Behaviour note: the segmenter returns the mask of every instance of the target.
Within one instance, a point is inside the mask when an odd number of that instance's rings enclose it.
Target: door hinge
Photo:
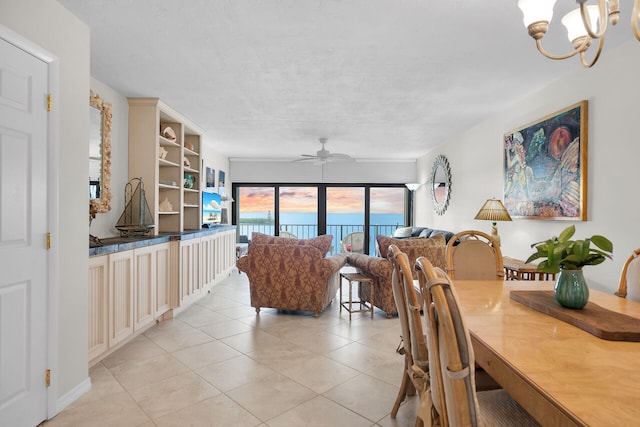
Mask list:
[[[51,383],[51,373],[50,369],[47,369],[45,372],[45,379],[46,387],[50,387]]]
[[[47,111],[50,112],[52,111],[52,96],[53,95],[49,94],[47,96]]]
[[[46,249],[49,250],[51,249],[51,234],[52,233],[48,232],[46,234]]]

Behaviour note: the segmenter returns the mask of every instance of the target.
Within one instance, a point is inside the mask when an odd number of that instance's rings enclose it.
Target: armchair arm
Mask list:
[[[338,254],[335,254],[324,258],[322,262],[324,270],[330,274],[334,273],[338,271],[346,264],[347,260],[347,255],[342,253]]]
[[[386,258],[371,256],[364,254],[354,253],[350,253],[347,258],[347,263],[352,266],[369,275],[376,277],[391,277],[392,269],[391,263]]]
[[[249,259],[247,255],[244,255],[239,258],[236,263],[236,266],[240,272],[245,272],[246,274],[249,263]]]

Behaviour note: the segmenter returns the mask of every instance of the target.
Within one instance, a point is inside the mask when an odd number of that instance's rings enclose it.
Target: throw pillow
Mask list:
[[[393,234],[394,239],[395,238],[406,238],[411,236],[412,228],[413,227],[403,227],[396,229]]]
[[[276,236],[272,236],[257,232],[253,232],[252,237],[252,243],[261,244],[270,244],[293,245],[309,245],[318,249],[324,255],[329,251],[333,237],[330,235],[323,235],[308,239],[295,239]]]
[[[413,264],[419,256],[425,256],[433,265],[441,268],[445,268],[445,258],[446,244],[444,236],[440,233],[432,237],[426,238],[395,239],[385,236],[378,235],[377,240],[379,247],[381,256],[387,258],[388,249],[391,244],[396,245],[398,249],[407,254],[413,269]]]

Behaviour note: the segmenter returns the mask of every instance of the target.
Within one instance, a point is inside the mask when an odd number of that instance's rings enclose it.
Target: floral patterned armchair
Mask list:
[[[374,305],[387,313],[388,319],[397,311],[391,283],[393,268],[391,263],[387,258],[387,253],[390,245],[395,245],[403,252],[407,254],[415,279],[417,276],[414,267],[416,259],[421,256],[426,257],[433,265],[444,269],[446,265],[446,240],[444,234],[437,234],[429,238],[408,238],[400,239],[379,235],[376,239],[381,257],[355,253],[348,254],[347,263],[358,269],[361,273],[373,278],[374,296]],[[360,288],[359,297],[363,300],[369,302],[371,298],[369,285],[364,282]]]
[[[249,277],[251,306],[259,313],[261,307],[266,307],[289,310],[313,311],[316,318],[331,303],[339,287],[339,270],[346,262],[346,254],[327,256],[332,240],[331,234],[309,239],[294,239],[270,236],[253,232],[251,245],[246,256],[241,257],[237,262],[238,269]]]

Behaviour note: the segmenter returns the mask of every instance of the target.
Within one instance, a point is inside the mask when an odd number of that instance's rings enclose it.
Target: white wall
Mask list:
[[[125,205],[124,196],[124,188],[128,180],[128,102],[127,97],[94,78],[91,78],[91,89],[105,101],[112,104],[112,120],[111,141],[112,145],[111,180],[111,191],[112,195],[111,210],[105,213],[98,213],[90,226],[90,233],[100,238],[119,236],[119,231],[114,227],[124,210]]]
[[[587,266],[584,271],[591,287],[612,292],[617,289],[620,271],[625,260],[635,248],[640,247],[640,202],[635,189],[640,149],[637,133],[638,107],[638,71],[640,67],[640,43],[634,40],[617,49],[605,50],[594,68],[580,70],[551,84],[539,92],[510,106],[501,113],[481,123],[418,160],[418,182],[427,182],[435,155],[444,154],[450,160],[452,175],[452,196],[448,211],[442,216],[435,215],[427,186],[423,186],[416,192],[417,206],[417,224],[426,224],[454,231],[477,229],[489,232],[491,223],[472,219],[487,198],[503,198],[503,134],[585,99],[589,101],[588,133],[588,155],[587,222],[519,219],[498,224],[504,255],[525,259],[532,253],[530,244],[554,236],[571,224],[576,224],[576,238],[588,237],[594,234],[601,234],[611,239],[614,245],[614,259],[598,266]]]
[[[231,193],[232,178],[234,178],[230,172],[230,167],[229,158],[221,154],[215,150],[215,143],[209,140],[205,135],[203,139],[204,143],[201,152],[202,167],[201,176],[201,184],[200,188],[204,189],[206,182],[206,166],[215,169],[216,179],[215,177],[216,187],[218,186],[218,177],[219,171],[225,171],[225,189],[227,193]]]
[[[0,1],[0,23],[58,57],[59,65],[59,97],[53,100],[53,107],[58,113],[58,172],[59,204],[57,231],[52,237],[52,243],[58,254],[59,260],[57,268],[58,306],[57,366],[52,366],[52,377],[59,398],[87,380],[88,376],[87,308],[88,244],[88,195],[86,184],[88,173],[88,154],[89,116],[88,107],[90,64],[90,44],[88,27],[53,0]]]
[[[255,161],[230,159],[231,171],[235,182],[250,182],[254,183],[265,182],[294,183],[400,183],[415,182],[416,160],[394,161],[385,162],[381,161],[358,161],[354,163],[329,163],[322,166],[304,162],[280,161]]]

